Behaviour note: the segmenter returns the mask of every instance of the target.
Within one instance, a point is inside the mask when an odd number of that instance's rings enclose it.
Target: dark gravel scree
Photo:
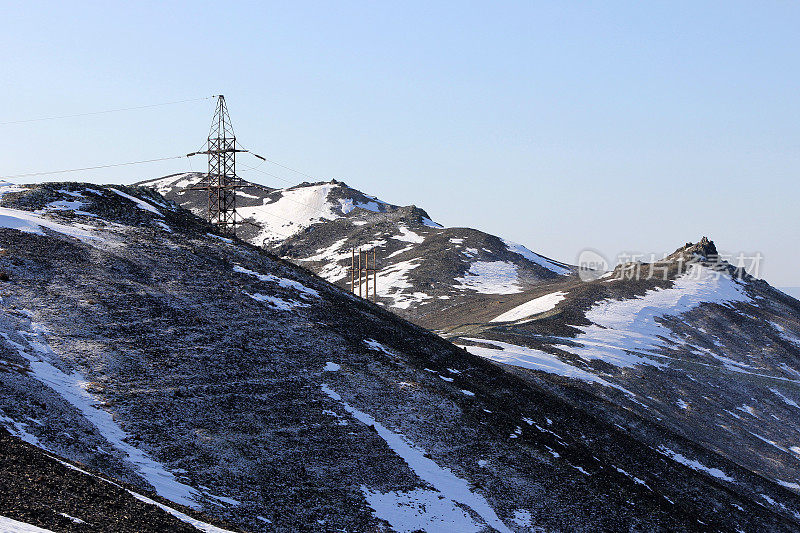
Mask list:
[[[157,507],[137,500],[124,488],[66,466],[40,449],[24,442],[0,428],[0,515],[53,531],[76,532],[113,532],[125,533],[198,532],[195,528],[181,521]],[[169,507],[178,508],[177,504],[169,503]],[[72,518],[79,519],[85,523],[76,523]],[[192,515],[192,510],[180,509]],[[149,494],[152,500],[159,497]]]

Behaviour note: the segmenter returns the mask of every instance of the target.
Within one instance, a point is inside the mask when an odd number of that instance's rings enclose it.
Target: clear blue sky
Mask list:
[[[628,2],[287,2],[265,3],[90,2],[6,3],[0,25],[2,61],[0,122],[177,100],[225,93],[240,141],[256,151],[323,179],[335,178],[395,204],[418,204],[444,225],[474,227],[521,242],[536,251],[572,263],[581,248],[591,246],[612,256],[622,251],[666,252],[706,234],[723,250],[763,253],[764,277],[776,286],[800,286],[800,223],[798,215],[800,163],[800,4],[793,2]],[[0,174],[9,175],[177,155],[199,148],[207,133],[213,102],[207,101],[86,118],[0,126]],[[186,160],[74,174],[69,179],[125,183],[189,169]],[[244,173],[244,177],[272,186],[287,185],[266,176]],[[294,181],[290,172],[271,169]]]

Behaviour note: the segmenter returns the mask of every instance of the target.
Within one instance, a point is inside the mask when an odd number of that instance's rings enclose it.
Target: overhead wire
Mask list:
[[[260,172],[264,174],[286,182],[292,184],[296,183],[279,176],[255,167],[251,167],[247,165],[241,165],[247,170],[252,170]],[[319,206],[313,206],[309,204],[302,202],[296,200],[287,196],[283,196],[283,198],[292,202],[299,205],[313,209],[317,209]]]
[[[110,113],[137,110],[184,103],[209,100],[217,97],[217,95],[203,97],[171,101],[137,106],[133,106],[89,112],[35,118],[0,122],[0,126],[7,125],[73,118],[106,114]],[[141,164],[175,159],[179,159],[186,156],[182,155],[120,163],[100,165],[71,169],[58,170],[43,172],[33,172],[2,176],[4,178],[18,178],[75,172],[117,167]]]
[[[269,176],[293,185],[296,183],[276,174],[271,173],[257,167],[264,163],[264,161],[269,162],[286,169],[291,170],[313,180],[317,178],[305,173],[291,169],[288,167],[265,158],[248,150],[248,153],[263,161],[259,165],[255,167],[244,164],[239,164],[247,170],[256,171]],[[298,205],[312,209],[316,209],[320,206],[314,206],[294,199],[284,195],[282,198]],[[268,215],[294,223],[295,221],[280,216],[270,212],[268,209],[264,209],[264,206],[260,206],[262,211]],[[237,141],[237,143],[241,149],[245,148]]]
[[[7,125],[64,119],[98,115],[111,113],[145,109],[176,104],[207,100],[217,97],[213,94],[212,96],[174,101],[138,106],[129,107],[89,112],[55,116],[41,117],[29,119],[16,120],[0,122],[0,125]]]
[[[301,171],[292,168],[276,161],[268,159],[249,150],[247,150],[250,154],[262,160],[268,162],[297,174],[308,178],[313,180],[317,178]],[[246,148],[239,143],[237,139],[236,144],[238,144],[241,149],[245,150]]]
[[[311,180],[316,179],[315,177],[300,171],[294,169],[277,162],[276,161],[264,158],[264,160],[275,165],[308,178],[313,179]]]
[[[241,166],[248,170],[256,171],[269,176],[280,180],[290,184],[295,184],[295,182],[289,180],[275,174],[273,174],[262,169],[243,164]]]
[[[187,156],[184,155],[179,156],[174,156],[128,162],[102,165],[88,167],[42,172],[36,172],[11,175],[5,175],[0,177],[5,178],[16,178],[66,173],[99,169],[117,167],[141,164],[162,161],[181,159]]]

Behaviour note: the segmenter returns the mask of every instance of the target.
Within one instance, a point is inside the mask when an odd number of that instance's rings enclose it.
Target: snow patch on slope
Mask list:
[[[387,355],[394,357],[396,355],[392,351],[379,342],[373,339],[364,339],[362,342],[369,348],[375,351],[380,351]]]
[[[0,530],[4,533],[54,533],[50,530],[44,529],[30,524],[18,521],[0,515]]]
[[[21,192],[29,189],[28,188],[20,186],[16,184],[4,180],[0,180],[0,200],[6,193]]]
[[[151,458],[147,453],[130,444],[130,436],[116,422],[111,414],[101,408],[98,401],[86,389],[88,382],[81,374],[74,372],[67,374],[52,364],[48,359],[54,353],[44,339],[30,343],[35,356],[21,345],[13,343],[20,355],[28,361],[31,376],[57,393],[67,402],[79,411],[113,447],[125,454],[127,460],[135,469],[156,491],[162,497],[188,507],[199,508],[195,500],[197,493],[195,489],[181,483],[160,463]],[[5,334],[6,340],[12,342]]]
[[[239,207],[237,210],[241,217],[252,221],[262,228],[253,241],[258,244],[278,242],[318,222],[325,220],[333,220],[342,216],[335,210],[334,205],[328,198],[331,191],[340,185],[328,183],[316,185],[312,185],[276,191],[273,195],[281,195],[277,200],[270,202],[269,198],[265,199],[263,205]]]
[[[153,205],[145,201],[114,188],[107,188],[111,191],[122,197],[123,197],[133,202],[138,208],[152,213],[160,217],[163,217],[162,213],[156,209]]]
[[[526,259],[556,273],[557,274],[566,276],[572,273],[571,269],[566,268],[531,251],[524,246],[505,239],[503,241],[509,251],[521,255]]]
[[[369,502],[376,502],[376,515],[390,522],[393,527],[401,531],[412,531],[418,528],[418,521],[429,513],[434,513],[430,518],[436,517],[440,524],[453,524],[469,528],[465,531],[481,531],[473,521],[470,527],[467,520],[471,521],[456,503],[469,507],[489,525],[499,531],[511,533],[510,529],[502,522],[488,503],[482,496],[472,491],[468,481],[454,475],[449,469],[441,467],[428,457],[426,451],[413,444],[404,436],[390,430],[378,422],[371,416],[354,408],[342,400],[341,396],[325,384],[320,387],[324,393],[337,402],[355,418],[368,426],[372,426],[378,434],[397,455],[403,459],[418,477],[436,489],[438,505],[425,511],[425,504],[431,502],[430,495],[431,491],[414,491],[402,493],[395,492],[382,494],[361,488]],[[440,531],[461,530],[457,527]],[[420,509],[426,514],[421,516]]]
[[[771,324],[774,328],[778,332],[780,337],[784,340],[800,348],[800,337],[791,333],[785,328],[776,322],[772,321]]]
[[[727,306],[734,302],[747,302],[751,301],[744,291],[742,286],[725,274],[721,274],[701,265],[692,265],[688,272],[675,280],[673,287],[666,289],[656,288],[639,297],[622,300],[606,300],[596,303],[584,316],[594,324],[587,326],[578,326],[583,332],[573,339],[584,347],[564,346],[565,350],[575,354],[586,360],[599,359],[620,367],[629,367],[639,364],[664,365],[647,356],[662,358],[659,351],[663,346],[662,338],[671,338],[671,330],[655,320],[665,315],[678,316],[704,303],[714,303]]]
[[[97,215],[82,210],[86,207],[85,197],[80,193],[69,191],[61,188],[58,192],[75,198],[75,200],[59,200],[50,202],[45,205],[43,209],[35,211],[36,214],[45,214],[52,211],[60,212],[67,211],[73,211],[77,214],[92,217],[96,217]]]
[[[785,403],[791,406],[796,408],[800,408],[800,405],[795,401],[783,394],[778,390],[774,388],[769,389],[775,394],[781,398]]]
[[[535,314],[543,313],[552,309],[566,297],[567,293],[562,291],[558,291],[534,299],[518,306],[502,314],[491,320],[491,322],[509,322],[523,319]]]
[[[312,297],[315,298],[320,298],[319,292],[313,289],[307,287],[301,283],[290,279],[280,277],[270,274],[261,274],[237,265],[232,269],[236,272],[246,274],[256,278],[262,281],[274,283],[283,288],[289,288],[299,292],[301,297],[308,298]]]
[[[339,199],[340,206],[343,214],[348,214],[357,208],[365,209],[365,210],[378,213],[381,212],[381,204],[386,206],[385,202],[378,200],[366,202],[354,202],[352,198],[347,198],[345,199]]]
[[[268,304],[276,310],[286,311],[290,311],[296,308],[303,307],[308,307],[308,305],[294,300],[286,300],[276,297],[259,293],[249,293],[245,292],[246,295],[254,300]]]
[[[184,522],[191,525],[195,528],[206,533],[233,533],[233,532],[193,518],[180,511],[133,491],[129,489],[125,489],[131,496],[144,503],[158,507],[164,511]],[[95,475],[72,464],[64,461],[55,456],[49,456],[54,460],[60,464],[72,470],[94,478],[119,488],[123,488],[121,485],[103,477]],[[6,530],[0,530],[1,533]]]
[[[420,291],[412,292],[405,292],[405,290],[413,288],[413,285],[408,281],[407,276],[410,271],[421,265],[421,259],[412,259],[412,260],[400,262],[394,264],[379,271],[377,292],[379,297],[385,297],[393,300],[392,306],[401,309],[406,309],[415,303],[420,303],[428,299],[432,297]]]
[[[401,234],[396,236],[391,237],[396,240],[413,243],[422,243],[424,240],[426,238],[414,232],[409,229],[404,225],[398,225],[397,229]]]
[[[491,348],[483,346],[459,345],[471,353],[497,362],[519,367],[542,371],[562,376],[617,389],[634,397],[633,393],[616,384],[607,381],[586,370],[576,367],[561,360],[556,356],[543,351],[507,343],[493,340],[489,341],[475,338],[463,338],[467,341],[478,342],[492,345],[497,347]]]
[[[730,482],[735,482],[734,478],[728,475],[722,471],[716,468],[710,468],[695,460],[691,460],[680,454],[662,445],[658,448],[658,452],[671,458],[675,461],[697,471],[706,473],[716,478]]]
[[[75,224],[67,225],[58,223],[28,211],[9,208],[0,207],[0,227],[3,227],[33,234],[44,235],[43,228],[89,243],[103,241],[104,239],[92,233],[87,229],[90,227],[82,224]]]
[[[430,533],[450,533],[454,532],[477,533],[483,530],[464,510],[455,505],[452,500],[441,497],[441,493],[437,491],[421,489],[405,492],[396,492],[382,493],[370,490],[362,485],[361,489],[369,505],[374,511],[376,516],[387,521],[394,530],[403,533],[410,533],[416,531],[424,531]]]
[[[445,227],[437,223],[426,217],[422,217],[422,224],[428,227],[430,227],[436,229],[442,229]]]
[[[518,281],[517,268],[513,263],[502,261],[476,261],[471,264],[469,269],[463,277],[455,278],[459,285],[455,285],[454,288],[464,290],[470,290],[485,294],[513,294],[523,291]]]
[[[4,423],[4,427],[13,435],[30,444],[44,449],[37,437],[28,432],[26,428],[27,424],[22,423],[0,414],[0,423]],[[10,342],[14,342],[8,339],[7,335],[3,333],[3,337]]]
[[[232,531],[217,527],[193,518],[175,509],[142,495],[129,490],[128,491],[131,495],[138,500],[151,505],[154,505],[182,521],[205,533],[233,533]]]
[[[352,257],[352,253],[350,249],[343,252],[339,251],[348,239],[346,237],[335,242],[327,248],[317,250],[315,255],[299,260],[305,262],[320,262],[324,261],[325,265],[317,271],[318,275],[331,283],[338,281],[347,277],[350,271],[349,266],[345,266],[348,257]]]

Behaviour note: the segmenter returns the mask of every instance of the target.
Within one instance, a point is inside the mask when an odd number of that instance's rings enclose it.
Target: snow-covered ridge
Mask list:
[[[673,286],[667,289],[656,288],[637,298],[621,300],[606,300],[596,303],[585,315],[594,325],[582,327],[583,333],[574,338],[584,348],[571,347],[564,348],[586,360],[599,359],[611,364],[622,367],[640,364],[661,365],[661,349],[665,343],[660,339],[672,337],[672,332],[655,319],[666,315],[678,316],[704,304],[729,305],[733,302],[747,302],[751,300],[744,290],[743,286],[725,273],[716,271],[701,265],[691,265],[687,272],[675,280]]]
[[[270,192],[260,205],[243,206],[238,208],[239,215],[259,226],[260,230],[252,240],[259,244],[269,244],[281,241],[316,223],[335,220],[351,214],[358,209],[379,213],[390,205],[376,198],[362,201],[353,198],[343,184],[332,182],[327,183],[305,184],[299,186],[281,189]]]

